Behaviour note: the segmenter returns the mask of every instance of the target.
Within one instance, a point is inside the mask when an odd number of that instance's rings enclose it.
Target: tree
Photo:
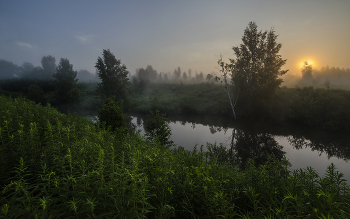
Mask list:
[[[42,88],[35,84],[31,84],[28,88],[28,94],[27,98],[37,103],[39,103],[43,105],[44,106],[47,102],[47,101],[44,95],[44,92]]]
[[[20,71],[19,67],[11,62],[4,60],[0,60],[0,80],[5,79],[16,77],[20,72]]]
[[[164,81],[168,81],[169,80],[168,75],[167,73],[164,73]]]
[[[183,79],[186,80],[187,80],[187,76],[186,72],[183,72]]]
[[[24,62],[21,66],[22,70],[22,74],[25,74],[30,72],[34,69],[34,65],[33,64],[28,62]]]
[[[301,70],[302,74],[302,80],[307,83],[313,83],[314,81],[314,79],[312,74],[313,68],[312,70],[312,65],[306,61],[305,61]]]
[[[79,80],[80,81],[91,81],[95,80],[96,75],[95,74],[90,72],[87,70],[79,70],[77,73],[77,77]]]
[[[179,80],[181,75],[181,69],[179,66],[178,68],[174,70],[174,74],[175,80]]]
[[[161,83],[163,80],[163,73],[162,72],[158,74],[158,79]]]
[[[104,103],[101,110],[100,109],[98,117],[100,122],[107,128],[114,132],[118,132],[119,135],[125,135],[127,132],[127,127],[125,121],[125,116],[123,112],[123,100],[121,100],[117,102],[114,101],[115,98],[116,97],[112,96],[104,100]]]
[[[208,80],[208,82],[212,82],[210,81],[212,80],[214,76],[211,74],[207,74],[206,80]]]
[[[103,57],[98,57],[95,67],[97,69],[97,73],[102,82],[98,84],[98,91],[106,98],[113,96],[116,96],[117,101],[122,99],[126,100],[128,88],[130,83],[128,76],[129,72],[124,64],[121,64],[121,60],[117,60],[113,54],[109,50],[103,50]]]
[[[231,72],[232,83],[236,91],[240,93],[244,98],[248,108],[251,109],[268,100],[274,95],[276,89],[279,87],[283,80],[278,77],[285,74],[288,70],[281,70],[281,67],[287,62],[278,54],[282,46],[282,45],[276,42],[277,36],[272,28],[268,31],[258,31],[257,26],[255,22],[250,22],[244,32],[242,39],[243,43],[238,46],[234,46],[233,50],[236,57],[230,60],[230,64],[221,65],[227,70]]]
[[[41,62],[43,70],[44,69],[42,77],[42,79],[47,80],[53,80],[53,74],[55,74],[56,70],[56,61],[54,57],[50,55],[48,56],[43,56]]]
[[[78,72],[73,70],[73,66],[74,65],[70,64],[69,60],[65,58],[61,58],[55,74],[52,76],[55,78],[56,92],[56,98],[59,103],[69,104],[70,103],[77,103],[79,100],[79,91],[77,87],[77,83],[78,79],[76,79],[77,73]]]
[[[44,73],[44,69],[40,66],[38,66],[34,67],[30,72],[26,72],[21,76],[26,79],[42,80],[43,78]]]
[[[188,76],[191,80],[192,71],[190,68],[188,71]]]
[[[155,71],[151,65],[148,65],[146,68],[146,69],[141,68],[136,71],[136,73],[140,83],[140,86],[143,87],[151,83],[152,82],[156,81],[158,74],[156,70]]]
[[[149,113],[144,123],[145,130],[147,138],[151,141],[155,140],[155,139],[159,140],[161,144],[166,146],[168,147],[173,146],[173,141],[170,140],[171,134],[171,130],[167,120],[165,116],[165,114],[159,114],[161,113],[157,110],[155,114],[151,111]]]
[[[199,82],[203,81],[204,77],[203,73],[201,71],[198,75],[196,72],[196,80]]]

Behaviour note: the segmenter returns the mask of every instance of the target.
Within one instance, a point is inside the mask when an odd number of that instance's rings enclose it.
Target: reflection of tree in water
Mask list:
[[[225,135],[228,129],[227,127],[215,126],[209,126],[209,129],[211,134],[216,134],[214,133],[224,131],[224,133]]]
[[[131,116],[126,116],[125,118],[125,122],[130,133],[135,132],[136,130],[136,126],[132,121],[133,117]]]
[[[265,163],[268,159],[268,155],[273,155],[281,162],[286,152],[282,150],[283,148],[270,134],[264,133],[245,132],[241,130],[233,130],[233,140],[232,138],[231,146],[236,155],[236,164],[241,168],[239,169],[244,169],[248,160],[254,158],[255,158],[255,163],[257,166]]]
[[[196,124],[193,122],[192,123],[191,127],[194,129],[195,129]]]
[[[138,115],[137,119],[136,123],[137,121],[137,126],[141,127],[142,123],[142,121],[141,116],[140,118]]]
[[[309,147],[312,151],[316,150],[320,153],[318,154],[326,153],[328,157],[328,159],[332,157],[337,157],[338,159],[342,159],[346,161],[350,159],[350,143],[348,140],[340,138],[330,138],[326,140],[325,139],[317,138],[312,139],[308,140],[303,136],[299,135],[293,135],[289,137],[288,138],[288,142],[297,150]]]

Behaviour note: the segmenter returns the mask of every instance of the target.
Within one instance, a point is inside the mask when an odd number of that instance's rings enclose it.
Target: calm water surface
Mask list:
[[[350,183],[350,165],[348,161],[350,157],[350,137],[345,133],[338,133],[322,131],[312,128],[303,127],[291,124],[275,124],[243,120],[233,121],[229,118],[210,116],[178,116],[174,117],[169,117],[172,134],[171,138],[177,146],[181,146],[188,150],[192,150],[196,144],[198,149],[202,144],[206,150],[206,143],[222,143],[229,148],[234,130],[235,132],[236,153],[242,160],[246,160],[250,157],[266,158],[267,154],[273,153],[278,157],[286,156],[286,157],[292,165],[292,169],[305,168],[309,166],[313,167],[322,177],[328,165],[334,163],[339,171],[343,173],[346,180]],[[134,116],[132,118],[132,122],[137,125],[137,129],[141,130],[141,135],[144,135],[142,116]]]

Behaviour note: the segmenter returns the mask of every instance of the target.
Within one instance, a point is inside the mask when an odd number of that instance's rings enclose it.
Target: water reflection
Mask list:
[[[323,153],[327,154],[328,160],[332,157],[337,157],[338,159],[342,159],[346,161],[348,161],[350,157],[350,141],[343,138],[329,139],[319,139],[321,138],[311,139],[307,140],[304,136],[300,135],[293,135],[288,137],[289,142],[294,148],[298,150],[309,147],[313,151],[317,151],[320,155]]]
[[[234,130],[232,137],[232,147],[236,155],[236,164],[241,168],[239,169],[244,169],[248,160],[255,158],[255,163],[257,166],[263,164],[267,161],[269,156],[275,156],[281,163],[283,158],[286,153],[283,149],[283,146],[278,143],[272,136],[271,134],[265,133],[244,132],[243,130]]]
[[[333,163],[337,166],[338,170],[345,174],[347,180],[350,180],[350,166],[347,162],[350,157],[350,137],[345,133],[338,133],[322,131],[289,123],[279,124],[271,124],[264,122],[255,122],[247,120],[234,121],[225,117],[205,116],[175,116],[169,117],[172,134],[171,139],[178,145],[182,146],[187,150],[192,150],[195,145],[204,145],[204,150],[207,142],[218,145],[221,143],[228,149],[232,149],[237,158],[235,162],[242,168],[244,168],[248,159],[256,156],[256,164],[258,165],[263,163],[267,160],[267,156],[272,154],[277,158],[281,160],[285,154],[291,164],[293,169],[304,168],[311,166],[322,175],[328,166]],[[137,125],[137,129],[141,129],[141,135],[144,134],[142,123],[142,116],[136,116],[133,121]]]

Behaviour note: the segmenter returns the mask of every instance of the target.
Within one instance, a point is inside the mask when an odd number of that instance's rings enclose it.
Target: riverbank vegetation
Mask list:
[[[287,121],[292,121],[296,123],[325,130],[338,131],[346,131],[350,130],[350,113],[348,110],[350,107],[350,91],[346,90],[342,90],[310,87],[297,87],[293,88],[283,87],[278,89],[272,99],[261,104],[249,111],[245,109],[244,104],[238,104],[236,110],[238,118],[251,118],[255,120],[262,120],[280,123]],[[232,118],[232,113],[224,86],[220,83],[198,83],[194,84],[166,83],[165,82],[151,84],[141,89],[133,84],[131,84],[125,107],[126,112],[147,114],[151,110],[157,110],[168,115],[220,115]],[[56,108],[65,113],[74,112],[84,116],[89,115],[96,115],[98,110],[102,105],[100,95],[96,93],[97,83],[91,82],[78,82],[77,85],[80,95],[80,101],[78,104],[64,105],[55,104],[54,99],[54,86],[52,82],[52,88],[45,82],[15,79],[2,82],[1,94],[8,96],[17,97],[21,96],[34,101],[43,105],[49,103]],[[245,100],[238,99],[237,103],[240,103]]]
[[[0,96],[1,127],[0,176],[1,194],[0,198],[1,218],[179,218],[306,218],[348,218],[350,214],[350,194],[348,186],[333,164],[328,167],[326,175],[322,178],[310,167],[298,170],[291,170],[287,163],[270,157],[264,165],[258,166],[254,165],[254,160],[250,160],[243,171],[233,164],[229,149],[219,145],[209,145],[210,149],[205,153],[202,147],[187,152],[181,147],[169,149],[158,141],[150,141],[136,133],[126,133],[122,135],[117,132],[79,116],[62,114],[50,106],[44,107],[22,98],[16,99]]]
[[[260,103],[255,107],[247,110],[244,104],[237,104],[236,111],[238,118],[247,117],[256,120],[262,120],[278,122],[292,121],[304,125],[321,129],[335,131],[348,131],[350,128],[350,113],[348,110],[350,106],[350,91],[319,88],[308,87],[300,88],[291,88],[283,87],[276,90],[275,94],[270,100]],[[130,99],[131,104],[128,110],[132,112],[146,113],[150,110],[158,109],[168,115],[174,114],[199,115],[220,115],[232,117],[232,113],[224,87],[220,84],[203,83],[201,84],[154,84],[141,91],[131,92]],[[244,100],[238,99],[237,103],[244,102]]]

